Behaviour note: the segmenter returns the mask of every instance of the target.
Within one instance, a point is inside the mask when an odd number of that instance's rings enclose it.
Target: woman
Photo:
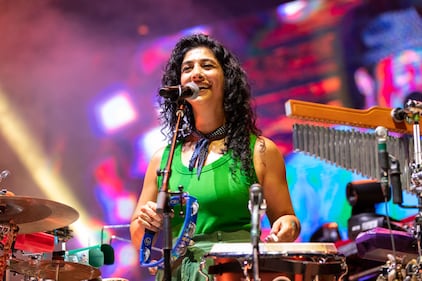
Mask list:
[[[248,206],[250,185],[258,182],[262,187],[267,206],[266,214],[271,224],[271,232],[266,242],[287,242],[294,241],[300,233],[300,223],[294,213],[286,180],[284,160],[276,146],[271,140],[261,135],[256,125],[256,117],[252,108],[250,86],[237,58],[220,43],[206,35],[196,34],[181,39],[176,45],[167,64],[162,80],[163,86],[184,85],[193,82],[199,87],[199,93],[197,97],[185,100],[186,106],[182,127],[190,129],[187,134],[179,134],[172,164],[169,186],[170,190],[177,191],[180,184],[184,191],[198,200],[199,209],[193,246],[189,248],[181,267],[172,273],[183,280],[201,280],[197,273],[199,258],[208,251],[214,242],[250,242],[251,216]],[[164,168],[167,161],[169,150],[168,146],[157,151],[152,158],[146,173],[142,191],[131,221],[131,235],[134,246],[139,250],[146,228],[158,233],[162,227],[162,216],[156,213],[156,201],[162,178],[157,175],[157,170]],[[168,139],[172,137],[177,118],[176,113],[178,106],[173,100],[160,98],[161,111],[160,116]]]

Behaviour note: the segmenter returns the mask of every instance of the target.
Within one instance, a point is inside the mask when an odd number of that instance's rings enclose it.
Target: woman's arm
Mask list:
[[[286,177],[286,171],[284,159],[275,143],[269,139],[261,136],[256,141],[254,153],[254,164],[258,179],[263,189],[263,194],[267,205],[266,214],[271,224],[271,234],[268,241],[281,242],[292,242],[300,235],[300,223],[294,212],[288,187]]]
[[[162,155],[164,148],[162,148],[154,154],[147,168],[141,193],[131,219],[130,228],[131,239],[134,246],[139,250],[146,228],[158,233],[161,228],[162,220],[162,215],[156,214],[156,202],[158,193],[157,176],[157,170],[159,169]]]

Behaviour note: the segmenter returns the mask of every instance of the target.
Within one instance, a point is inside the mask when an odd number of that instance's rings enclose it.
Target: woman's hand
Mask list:
[[[145,228],[155,232],[159,232],[161,230],[163,217],[162,214],[158,214],[156,210],[157,205],[156,202],[149,201],[144,205],[142,205],[139,209],[139,210],[138,214],[136,218],[137,222]]]
[[[270,234],[265,238],[265,242],[293,242],[298,236],[300,232],[300,224],[296,216],[292,215],[285,215],[280,217],[273,223]]]

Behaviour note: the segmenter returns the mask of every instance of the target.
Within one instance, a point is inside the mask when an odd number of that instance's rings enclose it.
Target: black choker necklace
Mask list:
[[[189,170],[192,171],[197,162],[197,175],[199,180],[202,169],[208,154],[208,150],[210,142],[216,140],[222,139],[226,136],[227,132],[226,125],[224,124],[215,130],[210,133],[206,134],[202,134],[202,133],[194,129],[192,132],[200,138],[196,144],[191,158],[189,162]]]

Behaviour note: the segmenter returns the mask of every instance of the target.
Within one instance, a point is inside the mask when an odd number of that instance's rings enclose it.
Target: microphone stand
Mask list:
[[[176,113],[177,119],[175,126],[175,130],[173,135],[169,153],[166,165],[164,170],[157,171],[158,176],[163,176],[163,180],[157,198],[157,213],[163,214],[163,246],[164,268],[164,281],[171,281],[171,259],[172,243],[171,220],[171,208],[169,204],[170,195],[168,191],[169,189],[169,180],[171,173],[171,165],[173,160],[176,143],[181,120],[184,114],[184,110],[185,106],[182,99],[178,99],[178,109]]]
[[[261,280],[259,272],[259,254],[260,256],[259,249],[259,238],[255,237],[253,237],[252,240],[254,241],[252,241],[253,267],[252,265],[253,271],[253,280],[255,281],[259,281]]]
[[[251,234],[252,254],[253,266],[252,264],[253,272],[253,277],[254,281],[260,281],[261,279],[259,275],[259,254],[260,256],[259,246],[261,231],[260,219],[262,214],[266,209],[266,202],[262,194],[262,187],[257,184],[253,184],[250,189],[250,197],[249,206],[251,213]]]

